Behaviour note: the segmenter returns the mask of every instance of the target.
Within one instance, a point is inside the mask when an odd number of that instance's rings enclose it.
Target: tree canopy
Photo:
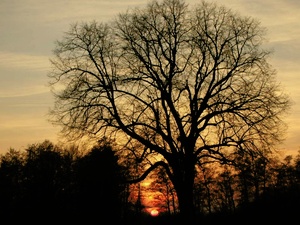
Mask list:
[[[49,75],[56,99],[55,105],[51,113],[53,122],[61,125],[65,134],[70,137],[94,136],[99,139],[106,137],[114,138],[136,157],[138,162],[150,162],[150,167],[145,171],[143,178],[154,168],[161,166],[165,169],[177,193],[180,209],[185,218],[189,217],[193,207],[193,186],[196,173],[195,167],[207,162],[233,163],[239,155],[265,156],[271,151],[274,144],[281,140],[284,126],[282,117],[289,107],[289,98],[281,89],[276,79],[276,72],[268,62],[269,50],[263,48],[265,37],[265,28],[255,19],[238,14],[225,7],[203,1],[192,8],[182,0],[165,0],[163,1],[152,1],[144,8],[136,8],[120,14],[117,19],[108,23],[94,22],[74,24],[61,40],[57,41],[52,60],[53,70]]]

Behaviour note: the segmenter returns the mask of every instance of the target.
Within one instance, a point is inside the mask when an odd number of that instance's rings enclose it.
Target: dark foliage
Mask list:
[[[47,141],[40,144],[30,146],[22,156],[19,152],[12,151],[2,158],[0,170],[0,220],[12,223],[13,222],[47,223],[60,221],[71,222],[80,222],[109,220],[116,222],[121,218],[122,212],[122,195],[124,195],[125,188],[123,168],[117,164],[118,159],[110,146],[103,145],[95,147],[86,155],[75,157],[67,152],[62,151]]]
[[[125,180],[128,176],[128,171],[122,166],[118,164],[118,158],[114,151],[109,144],[99,144],[86,154],[82,155],[59,148],[48,141],[38,144],[32,145],[23,153],[12,149],[1,158],[0,171],[0,221],[4,224],[24,223],[37,224],[63,223],[68,224],[74,223],[95,224],[145,225],[186,224],[176,213],[162,213],[155,218],[144,212],[133,210],[132,203],[128,202],[129,191]],[[272,173],[273,179],[266,184],[266,188],[258,197],[246,204],[242,198],[238,201],[244,203],[236,206],[233,210],[229,210],[225,207],[208,213],[199,213],[193,223],[187,225],[200,224],[206,225],[221,224],[232,224],[275,223],[289,223],[297,220],[300,202],[300,179],[299,172],[300,158],[299,156],[292,162],[290,157],[276,164],[266,173]]]

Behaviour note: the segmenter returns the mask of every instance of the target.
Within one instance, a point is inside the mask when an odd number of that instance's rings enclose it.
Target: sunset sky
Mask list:
[[[18,150],[24,149],[30,144],[38,143],[48,139],[54,143],[58,142],[57,135],[60,128],[52,126],[47,120],[47,112],[53,105],[53,98],[47,85],[48,81],[47,73],[50,69],[49,59],[53,56],[52,51],[55,46],[54,42],[62,37],[64,32],[68,31],[72,23],[79,22],[88,22],[93,20],[105,22],[111,20],[120,13],[131,7],[144,7],[148,1],[144,0],[0,0],[0,7],[0,143],[0,154],[5,153],[11,147]],[[287,150],[291,153],[296,153],[300,148],[300,41],[300,0],[215,0],[217,4],[222,4],[243,15],[251,16],[261,21],[261,25],[267,28],[268,32],[267,36],[268,41],[267,46],[275,51],[269,61],[277,71],[277,78],[286,92],[290,95],[293,105],[289,115],[285,119],[289,126],[286,136],[286,141],[278,148]],[[199,0],[185,0],[191,6],[200,2]]]

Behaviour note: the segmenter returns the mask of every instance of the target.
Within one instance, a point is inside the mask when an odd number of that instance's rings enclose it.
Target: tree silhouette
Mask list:
[[[78,213],[85,215],[85,223],[89,218],[89,221],[102,221],[119,222],[123,212],[122,203],[122,194],[126,194],[124,192],[126,185],[124,181],[125,179],[124,169],[118,163],[118,159],[111,146],[106,143],[101,143],[100,145],[94,146],[90,152],[76,162],[76,167],[75,172],[77,175],[78,192],[76,206]]]
[[[58,221],[62,223],[72,223],[76,222],[91,223],[97,221],[101,221],[120,222],[128,211],[126,208],[128,195],[127,190],[127,185],[124,181],[127,172],[124,167],[118,164],[118,158],[112,148],[107,142],[99,143],[86,153],[82,155],[72,152],[77,149],[73,147],[66,149],[56,146],[47,140],[41,143],[29,145],[24,152],[17,151],[13,149],[1,157],[0,166],[0,221],[6,223],[27,222],[38,224],[45,222],[53,222]]]
[[[124,224],[163,224],[167,223],[178,224],[178,220],[174,211],[177,207],[174,197],[173,187],[166,178],[163,170],[157,170],[151,173],[153,179],[157,171],[158,182],[153,182],[154,191],[163,192],[166,205],[170,213],[161,213],[160,217],[152,218],[143,214],[135,213],[134,208],[130,209],[128,199],[127,185],[123,186],[127,171],[116,163],[119,159],[116,155],[116,151],[111,148],[109,144],[100,144],[83,154],[76,153],[73,148],[62,149],[45,140],[43,143],[30,145],[25,151],[19,151],[12,149],[0,157],[0,222],[4,224],[13,224],[19,222],[29,222],[33,225],[48,222],[72,223],[79,222],[88,223],[109,221],[109,223]],[[250,170],[239,174],[244,167],[244,163],[249,163],[248,159],[244,162],[240,158],[239,165],[235,170],[226,164],[221,168],[211,166],[211,164],[201,165],[202,169],[195,181],[194,199],[197,208],[201,213],[202,224],[216,224],[221,223],[238,224],[242,223],[251,224],[256,221],[267,222],[294,222],[298,220],[300,184],[299,165],[300,153],[295,158],[288,156],[282,160],[275,159],[269,161],[259,158],[251,163]],[[248,195],[244,195],[244,179],[250,179],[247,183]],[[257,199],[256,186],[263,186]],[[248,200],[249,204],[244,204]]]
[[[13,149],[9,149],[9,150],[5,155],[1,156],[0,173],[0,219],[4,220],[9,217],[22,205],[20,200],[22,197],[23,189],[22,182],[23,174],[23,170],[24,156],[19,152]]]
[[[153,170],[159,166],[164,167],[177,193],[180,211],[185,221],[193,217],[193,188],[196,175],[195,165],[209,162],[232,163],[235,159],[235,154],[268,154],[274,144],[281,139],[283,124],[280,118],[289,106],[289,99],[281,90],[275,79],[275,72],[267,61],[270,52],[262,48],[265,31],[257,20],[239,15],[224,7],[202,1],[199,5],[191,8],[182,0],[165,0],[161,2],[152,1],[144,9],[135,9],[119,15],[116,20],[106,24],[94,22],[73,25],[61,41],[57,42],[52,61],[53,70],[49,75],[56,99],[55,105],[51,113],[53,122],[62,125],[64,135],[75,139],[86,135],[98,138],[113,137],[136,158],[137,163],[147,163],[151,165],[144,168],[144,172],[136,181],[142,180]]]
[[[71,160],[68,160],[63,154],[62,150],[46,139],[44,142],[28,146],[26,150],[24,166],[22,170],[22,190],[22,196],[21,200],[23,209],[21,208],[19,212],[23,216],[23,220],[30,221],[38,221],[53,220],[59,218],[60,213],[64,212],[67,203],[64,198],[66,195],[65,191],[69,184],[72,180],[72,176],[70,176],[71,168]]]

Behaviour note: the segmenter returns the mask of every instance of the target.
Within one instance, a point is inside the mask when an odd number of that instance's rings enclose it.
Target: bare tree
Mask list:
[[[242,151],[246,154],[254,153],[265,154],[280,139],[283,129],[281,117],[289,105],[289,100],[276,81],[276,74],[267,61],[269,52],[263,48],[265,30],[256,19],[240,16],[225,7],[205,2],[190,8],[183,0],[165,0],[161,2],[152,1],[144,8],[133,9],[119,15],[116,20],[106,24],[94,22],[73,25],[61,41],[57,42],[52,61],[53,71],[49,74],[54,90],[56,102],[52,112],[52,122],[62,125],[64,133],[75,138],[86,135],[94,135],[100,139],[104,136],[114,138],[128,146],[137,144],[144,147],[133,149],[132,153],[139,158],[138,162],[151,159],[151,166],[145,169],[144,173],[137,181],[145,178],[151,171],[159,166],[164,167],[177,193],[180,211],[185,218],[190,217],[193,207],[193,188],[197,162],[217,161],[228,164],[233,159],[234,151]]]

